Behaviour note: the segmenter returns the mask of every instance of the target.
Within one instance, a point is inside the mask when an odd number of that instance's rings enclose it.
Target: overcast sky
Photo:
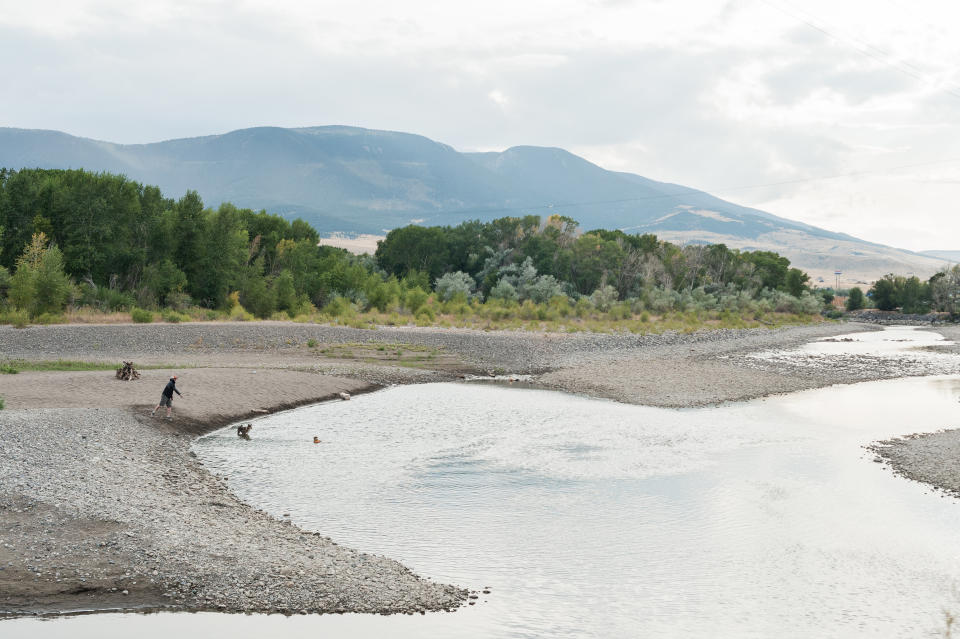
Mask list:
[[[217,1],[173,2],[0,0],[0,126],[50,129],[128,144],[210,134],[256,125],[299,126],[342,124],[419,133],[462,150],[497,150],[520,144],[563,147],[607,168],[704,189],[728,200],[873,241],[911,249],[960,249],[960,4],[953,0],[475,0]]]

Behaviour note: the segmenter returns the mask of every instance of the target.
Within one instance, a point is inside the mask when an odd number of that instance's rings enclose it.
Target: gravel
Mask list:
[[[639,336],[630,334],[540,334],[449,329],[385,328],[377,331],[281,322],[160,325],[79,325],[0,329],[0,354],[16,360],[74,359],[206,367],[183,375],[195,381],[188,400],[176,400],[177,411],[192,410],[189,427],[149,419],[143,414],[158,392],[137,400],[127,386],[105,404],[89,391],[97,385],[131,383],[99,380],[108,373],[20,373],[23,384],[0,387],[8,408],[0,413],[0,614],[32,614],[84,609],[172,609],[294,613],[343,612],[407,613],[455,609],[469,599],[467,589],[426,581],[393,560],[353,551],[238,502],[224,480],[208,473],[189,453],[190,437],[255,412],[310,401],[335,390],[363,391],[376,385],[446,380],[476,374],[528,375],[533,385],[631,402],[667,406],[697,406],[904,373],[895,367],[806,365],[791,357],[756,358],[757,351],[785,351],[815,339],[877,327],[832,323],[777,330],[761,329]],[[344,361],[321,355],[323,345],[348,344],[411,344],[436,349],[441,355],[410,368],[383,361]],[[165,373],[147,370],[141,383],[156,384]],[[919,367],[908,374],[927,374]]]
[[[318,534],[308,533],[247,506],[232,495],[224,480],[210,474],[187,453],[188,437],[173,437],[155,426],[155,421],[115,409],[44,409],[0,412],[4,459],[0,473],[0,512],[6,525],[0,531],[0,607],[9,613],[44,611],[51,601],[77,607],[167,607],[175,609],[294,613],[342,612],[405,613],[456,609],[469,596],[466,590],[421,579],[396,561],[347,549]]]

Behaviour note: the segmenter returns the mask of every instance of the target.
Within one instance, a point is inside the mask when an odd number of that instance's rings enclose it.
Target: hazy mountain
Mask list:
[[[608,171],[562,149],[521,146],[494,153],[461,153],[448,146],[417,135],[338,126],[291,129],[268,127],[245,129],[224,134],[139,145],[122,145],[71,136],[60,132],[0,128],[0,167],[80,168],[124,174],[135,180],[158,185],[169,196],[179,196],[189,189],[197,190],[209,206],[223,201],[306,219],[322,233],[378,233],[410,223],[454,224],[467,219],[487,220],[508,215],[560,213],[581,221],[581,228],[619,228],[631,232],[652,233],[677,242],[722,242],[738,248],[777,250],[819,278],[841,268],[854,280],[868,281],[890,271],[930,275],[943,265],[944,258],[891,249],[724,201],[704,192],[627,173]]]
[[[934,250],[930,251],[924,251],[920,254],[927,256],[948,261],[954,264],[960,264],[960,250]]]

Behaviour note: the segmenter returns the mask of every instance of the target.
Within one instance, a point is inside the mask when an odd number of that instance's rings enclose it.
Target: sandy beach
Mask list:
[[[80,325],[0,329],[0,351],[6,359],[36,361],[59,359],[111,362],[130,360],[145,368],[139,381],[118,381],[110,371],[36,372],[0,376],[0,395],[6,402],[0,421],[0,613],[10,615],[122,609],[218,610],[233,612],[323,613],[350,611],[384,613],[456,610],[478,584],[445,585],[428,582],[389,558],[361,553],[248,507],[233,496],[226,481],[207,472],[189,452],[192,438],[227,424],[296,406],[375,390],[383,385],[457,380],[468,375],[529,374],[531,385],[634,403],[673,407],[709,405],[842,383],[918,374],[930,371],[863,366],[820,369],[750,357],[755,352],[793,348],[814,340],[878,327],[836,323],[772,330],[715,331],[681,335],[564,335],[409,328],[365,329],[268,322],[248,324]],[[176,372],[184,398],[175,397],[173,422],[149,416],[167,378]]]

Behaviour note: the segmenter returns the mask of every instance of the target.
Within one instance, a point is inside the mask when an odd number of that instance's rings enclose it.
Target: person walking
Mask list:
[[[158,410],[163,406],[166,406],[166,419],[172,421],[172,396],[175,391],[180,397],[184,397],[176,387],[177,375],[173,375],[169,380],[161,395],[160,403],[155,407],[151,413],[151,416],[155,415]]]

